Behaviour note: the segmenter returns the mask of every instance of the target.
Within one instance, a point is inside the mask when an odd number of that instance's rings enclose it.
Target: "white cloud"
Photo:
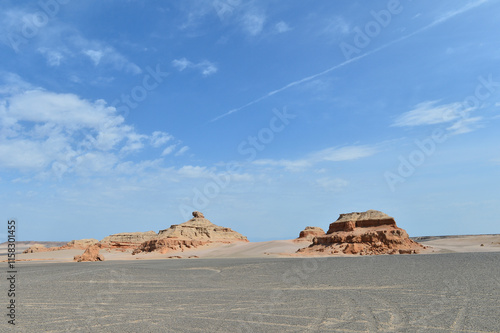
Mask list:
[[[473,109],[465,109],[461,103],[453,103],[441,105],[436,105],[439,101],[427,101],[417,105],[414,109],[404,113],[396,119],[392,126],[400,127],[411,126],[428,125],[444,123],[453,121],[461,117]]]
[[[91,59],[95,66],[97,66],[100,62],[100,61],[104,54],[103,55],[103,51],[93,50],[86,50],[82,52],[89,57]]]
[[[359,146],[349,146],[337,148],[337,147],[328,148],[317,152],[313,154],[311,159],[314,161],[332,161],[336,162],[339,161],[343,161],[354,160],[370,156],[375,154],[379,151],[377,147],[365,145],[361,145]]]
[[[285,22],[283,21],[281,21],[277,23],[276,22],[275,29],[277,33],[282,33],[287,32],[291,30],[290,26]]]
[[[165,156],[168,155],[174,151],[177,145],[175,144],[173,145],[171,145],[165,148],[162,153],[161,156]]]
[[[185,58],[180,58],[182,59],[176,59],[172,61],[172,65],[177,69],[180,71],[182,71],[188,67],[188,66],[192,66],[193,64]]]
[[[208,76],[216,73],[218,69],[215,64],[212,63],[206,60],[198,63],[194,63],[185,58],[180,58],[182,59],[176,59],[172,61],[172,64],[177,70],[182,71],[186,69],[186,68],[193,69],[200,71],[203,76]]]
[[[153,131],[151,138],[150,137],[151,145],[156,148],[157,148],[163,145],[169,141],[173,139],[173,136],[167,133],[160,131],[155,131],[154,133]]]
[[[471,132],[476,129],[481,127],[478,123],[484,118],[480,117],[471,117],[473,118],[469,118],[461,119],[459,120],[449,127],[446,129],[452,133],[449,134],[454,135],[463,134]]]
[[[193,166],[187,165],[189,166],[185,166],[181,167],[178,171],[178,174],[184,177],[191,178],[195,178],[206,177],[210,176],[211,172],[206,169],[208,168],[204,167],[197,166]]]
[[[51,172],[59,177],[66,172],[81,172],[84,168],[93,171],[110,170],[129,154],[141,151],[148,145],[157,149],[175,138],[169,134],[161,131],[155,131],[150,135],[138,133],[133,126],[126,124],[124,118],[116,113],[116,109],[107,105],[106,101],[98,100],[93,102],[83,99],[76,95],[56,93],[33,87],[23,82],[19,77],[6,75],[8,87],[0,86],[0,168],[10,168],[35,171],[43,173]],[[189,148],[185,146],[178,152],[183,153]],[[20,82],[20,86],[14,87],[12,82]]]
[[[83,48],[82,53],[86,55],[93,62],[94,66],[104,65],[105,66],[109,66],[117,70],[122,71],[122,70],[131,74],[139,74],[143,71],[135,64],[131,62],[124,56],[118,52],[113,48],[109,46],[105,46],[98,42],[93,42],[87,41],[81,38],[78,38],[78,44]]]
[[[428,101],[419,104],[413,109],[403,114],[397,118],[391,126],[400,127],[406,127],[452,123],[446,129],[453,135],[468,133],[480,127],[478,124],[482,119],[482,117],[470,117],[470,113],[478,108],[473,107],[465,108],[462,103],[453,103],[440,105],[436,105],[439,101]]]
[[[247,12],[243,17],[241,23],[245,32],[252,36],[255,36],[261,33],[263,29],[266,17],[263,13],[255,12],[257,11],[253,11],[251,12]]]
[[[344,35],[349,33],[351,29],[349,24],[348,23],[344,18],[339,16],[335,16],[328,20],[328,21],[324,30],[326,34],[340,34]]]
[[[60,65],[62,60],[64,59],[64,57],[62,53],[56,50],[51,50],[41,47],[43,48],[38,48],[38,50],[37,51],[45,57],[49,66],[56,67]]]
[[[185,152],[189,150],[189,147],[187,146],[183,146],[175,155],[175,156],[179,156],[184,154]]]

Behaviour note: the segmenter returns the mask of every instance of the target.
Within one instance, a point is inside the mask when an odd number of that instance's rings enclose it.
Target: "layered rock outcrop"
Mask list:
[[[88,246],[84,253],[82,255],[78,255],[74,257],[74,261],[78,262],[87,261],[104,261],[104,257],[100,254],[99,253],[100,248],[98,244],[94,244],[89,246]]]
[[[346,214],[341,214],[337,221],[331,223],[328,232],[322,236],[316,236],[310,246],[296,251],[299,253],[318,253],[333,254],[337,253],[366,255],[381,254],[407,254],[418,253],[425,247],[411,240],[405,230],[398,228],[394,219],[386,214],[375,210],[371,210],[364,212],[358,212]]]
[[[318,227],[308,226],[303,230],[301,231],[297,240],[301,240],[312,241],[314,237],[321,236],[325,235],[325,231],[322,228]]]
[[[132,252],[134,253],[158,251],[162,253],[179,250],[184,251],[184,249],[197,247],[211,243],[221,243],[248,242],[248,238],[229,228],[216,225],[212,223],[199,212],[193,212],[193,218],[186,222],[177,225],[173,225],[167,229],[160,230],[157,236],[144,242]]]
[[[129,232],[114,234],[106,237],[99,242],[102,248],[129,249],[135,249],[143,243],[156,237],[157,233],[153,231],[146,232]]]

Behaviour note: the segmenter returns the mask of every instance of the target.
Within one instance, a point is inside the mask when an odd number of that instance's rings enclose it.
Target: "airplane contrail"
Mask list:
[[[452,18],[490,1],[491,0],[480,0],[470,3],[457,10],[446,13],[429,24],[413,32],[381,46],[373,50],[345,61],[339,64],[329,68],[323,71],[301,79],[290,83],[278,89],[272,91],[242,106],[231,110],[212,119],[210,122],[214,122],[229,115],[237,112],[247,107],[257,103],[271,96],[295,86],[314,79],[318,77],[357,61],[370,55],[378,52],[388,47],[414,36],[435,26],[447,21]]]

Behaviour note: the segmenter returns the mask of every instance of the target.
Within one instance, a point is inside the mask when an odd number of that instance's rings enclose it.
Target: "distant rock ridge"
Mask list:
[[[22,252],[24,253],[29,253],[46,252],[62,250],[75,249],[87,249],[91,245],[98,243],[98,239],[83,239],[79,240],[73,240],[62,246],[56,247],[51,247],[47,248],[42,244],[35,244]]]
[[[298,250],[297,253],[314,253],[337,254],[335,253],[370,255],[377,254],[407,254],[418,253],[425,247],[411,240],[405,230],[399,228],[393,218],[382,212],[374,210],[370,210],[365,212],[357,212],[346,214],[341,214],[335,222],[331,223],[328,232],[324,235],[317,236],[313,238],[313,242],[309,247]]]

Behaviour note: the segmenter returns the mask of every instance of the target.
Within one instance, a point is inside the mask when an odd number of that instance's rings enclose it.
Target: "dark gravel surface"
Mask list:
[[[18,263],[15,331],[22,332],[500,332],[500,253],[454,253],[446,254],[322,258],[258,259],[187,259],[116,261],[89,263]],[[7,318],[4,314],[0,329],[3,332],[13,331],[11,325],[7,325]],[[7,305],[6,284],[2,282],[5,301]]]

